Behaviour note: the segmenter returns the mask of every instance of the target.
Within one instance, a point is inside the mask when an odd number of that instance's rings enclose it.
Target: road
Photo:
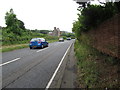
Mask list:
[[[69,41],[61,42],[57,42],[51,43],[50,42],[49,47],[42,49],[35,49],[29,50],[31,49],[27,48],[16,50],[9,52],[2,53],[2,64],[0,64],[0,67],[2,67],[2,88],[45,88],[48,83],[50,80],[52,76],[60,62],[65,53],[68,48],[74,41],[75,40],[71,40]]]

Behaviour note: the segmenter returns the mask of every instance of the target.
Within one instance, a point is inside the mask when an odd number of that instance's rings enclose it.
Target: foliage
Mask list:
[[[87,5],[89,6],[81,10],[78,10],[82,13],[78,14],[78,20],[73,23],[73,26],[72,31],[75,32],[77,38],[79,41],[79,38],[82,32],[87,32],[87,31],[92,29],[96,27],[101,24],[101,23],[107,19],[111,18],[111,17],[117,13],[118,13],[120,12],[119,7],[120,2],[116,3],[109,2],[107,3],[103,6],[99,5]]]
[[[22,35],[22,33],[25,29],[24,23],[20,20],[19,21],[14,13],[13,9],[10,9],[10,11],[6,13],[5,19],[7,27],[6,28],[7,33],[10,33],[12,30],[12,33],[20,36]]]
[[[75,32],[75,36],[79,39],[79,38],[81,34],[81,33],[80,29],[81,31],[80,26],[81,26],[79,21],[75,21],[73,24],[73,26],[72,31]]]
[[[119,87],[119,83],[114,81],[115,79],[118,80],[118,78],[114,75],[118,76],[117,70],[118,70],[119,63],[119,59],[117,59],[113,57],[107,55],[100,52],[96,49],[87,44],[87,42],[84,42],[89,38],[84,38],[84,36],[81,37],[82,40],[79,42],[77,39],[74,46],[75,48],[75,54],[77,58],[77,63],[79,75],[78,73],[78,79],[80,87],[81,88],[87,88],[85,87],[90,88],[107,88],[105,87],[112,88],[117,88]],[[110,77],[110,79],[107,78]],[[115,72],[110,72],[113,71]]]
[[[51,31],[49,30],[38,30],[36,29],[31,31],[34,32],[43,34],[47,34]]]
[[[40,33],[45,34],[47,34],[51,31],[47,30],[39,30]]]
[[[62,33],[61,36],[65,39],[68,37],[72,37],[70,38],[75,39],[75,34],[73,33]]]
[[[94,60],[96,58],[90,55],[94,53],[91,52],[91,48],[90,50],[91,47],[88,46],[83,44],[84,43],[79,43],[76,39],[75,46],[75,52],[77,53],[75,53],[77,57],[78,61],[77,62],[78,67],[80,70],[79,80],[81,85],[82,83],[81,87],[84,88],[86,87],[91,88],[95,87],[95,86],[99,80],[98,75],[99,77],[99,72],[97,68],[97,66]]]
[[[58,40],[58,37],[56,36],[48,36],[44,38],[48,41],[51,40]]]
[[[114,77],[117,71],[115,68],[119,62],[119,60],[117,60],[114,58],[110,56],[104,55],[106,54],[101,53],[96,49],[92,47],[91,46],[92,41],[88,34],[86,34],[86,32],[92,29],[97,27],[99,25],[106,20],[110,18],[114,15],[120,12],[120,2],[116,3],[109,3],[109,2],[104,5],[105,6],[95,5],[90,5],[87,7],[81,10],[80,14],[78,14],[78,20],[73,23],[73,26],[72,31],[75,32],[75,35],[77,39],[74,46],[75,48],[75,54],[77,58],[77,63],[79,75],[78,79],[80,86],[80,88],[96,88],[100,87],[104,88],[108,87],[119,87],[117,82],[115,82],[116,77]],[[111,73],[111,70],[116,70],[115,72]],[[115,47],[110,47],[111,49]],[[107,78],[109,77],[110,79]]]
[[[6,23],[6,27],[2,28],[2,30],[0,30],[2,33],[2,45],[6,45],[19,44],[27,43],[29,42],[31,38],[42,37],[43,37],[49,40],[51,39],[54,40],[58,40],[58,38],[53,36],[49,36],[46,34],[50,31],[48,30],[36,30],[38,29],[33,30],[29,30],[25,28],[24,23],[24,22],[18,19],[16,15],[16,13],[15,15],[13,9],[10,9],[10,11],[6,13],[5,19]]]

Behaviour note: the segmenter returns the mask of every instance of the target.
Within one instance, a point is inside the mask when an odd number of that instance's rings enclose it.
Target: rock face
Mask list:
[[[96,48],[100,51],[107,54],[112,56],[117,57],[120,59],[120,14],[118,14],[113,17],[107,20],[100,25],[100,26],[93,30],[90,30],[87,34],[92,38],[91,41],[92,46]]]

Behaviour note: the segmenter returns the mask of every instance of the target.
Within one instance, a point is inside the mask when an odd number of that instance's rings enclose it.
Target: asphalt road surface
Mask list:
[[[71,41],[57,42],[51,43],[48,45],[50,46],[43,49],[35,49],[29,50],[31,49],[27,48],[16,50],[9,52],[2,53],[2,64],[0,64],[0,67],[2,67],[2,88],[45,88],[52,76],[57,67],[65,53],[68,48],[74,41],[75,40],[69,40]]]

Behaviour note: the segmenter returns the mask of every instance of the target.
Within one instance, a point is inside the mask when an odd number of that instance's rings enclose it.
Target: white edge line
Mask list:
[[[2,64],[0,64],[0,66],[2,66],[10,63],[16,61],[20,59],[21,58],[18,58],[14,59],[10,61],[6,62]]]
[[[41,50],[35,51],[38,52],[48,49],[49,47]]]
[[[57,73],[57,72],[59,69],[67,53],[72,44],[71,44],[66,51],[59,64],[54,73],[52,77],[48,83],[45,90],[49,90],[48,89],[50,86],[53,80]]]

